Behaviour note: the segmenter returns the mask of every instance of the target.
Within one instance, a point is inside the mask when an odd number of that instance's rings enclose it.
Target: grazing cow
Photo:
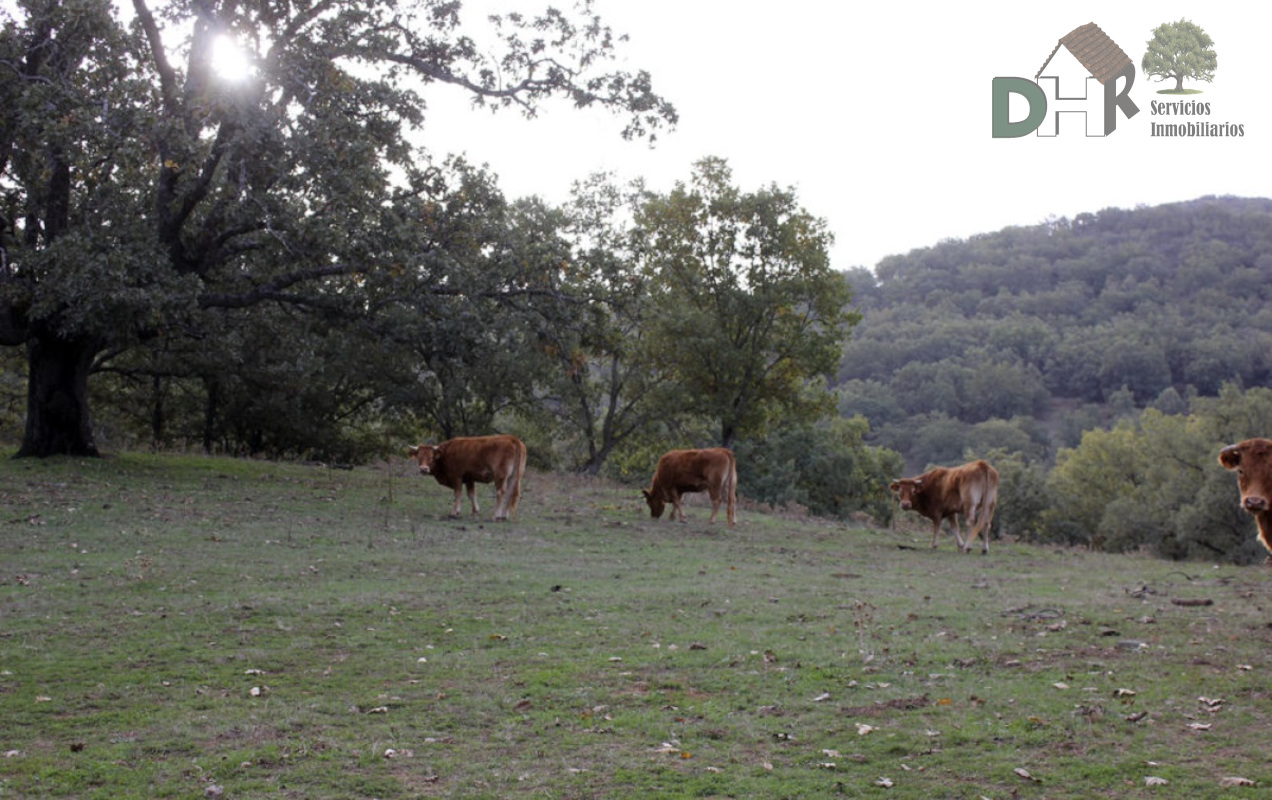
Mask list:
[[[474,516],[480,513],[474,487],[475,483],[494,483],[496,502],[494,521],[508,521],[514,513],[520,497],[521,485],[527,458],[527,449],[522,441],[512,435],[495,435],[490,436],[454,438],[437,445],[421,445],[407,448],[408,455],[416,460],[421,474],[433,476],[439,484],[451,488],[454,493],[454,503],[451,517],[460,516],[461,487],[466,487]]]
[[[712,512],[709,522],[714,522],[722,500],[726,502],[728,526],[735,524],[737,472],[735,455],[725,447],[698,450],[673,450],[666,453],[659,459],[650,488],[642,490],[653,518],[661,518],[667,501],[673,504],[672,520],[678,515],[681,522],[686,521],[680,499],[683,493],[708,491],[712,504]]]
[[[998,472],[983,459],[954,468],[935,468],[917,477],[900,479],[890,484],[891,490],[897,494],[902,509],[915,511],[933,522],[933,537],[931,547],[935,549],[942,520],[949,519],[959,548],[969,553],[976,538],[981,535],[982,554],[988,554],[988,542],[993,515],[996,507],[999,479]],[[963,521],[973,526],[965,542],[962,533]]]
[[[1218,455],[1220,464],[1227,469],[1236,471],[1242,507],[1254,516],[1258,529],[1258,539],[1267,550],[1272,551],[1272,441],[1262,438],[1253,438],[1223,448]]]

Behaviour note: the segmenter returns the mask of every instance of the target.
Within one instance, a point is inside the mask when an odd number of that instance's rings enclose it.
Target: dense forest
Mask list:
[[[1077,445],[1083,432],[1150,406],[1172,414],[1185,411],[1192,397],[1215,397],[1226,382],[1250,388],[1272,384],[1272,200],[1207,197],[1189,202],[1128,210],[1112,209],[946,242],[882,260],[875,271],[854,268],[849,275],[864,319],[854,330],[839,373],[842,414],[860,414],[872,423],[871,441],[901,451],[912,468],[959,458],[965,449],[1000,447],[1050,461],[1059,447]]]

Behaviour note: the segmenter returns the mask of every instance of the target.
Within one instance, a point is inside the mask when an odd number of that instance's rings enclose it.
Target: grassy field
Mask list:
[[[389,798],[444,797],[657,798],[1037,798],[1260,797],[1272,781],[1263,735],[1272,730],[1268,645],[1272,635],[1272,572],[995,542],[988,557],[927,548],[926,522],[903,530],[869,530],[743,509],[737,527],[707,526],[705,502],[691,504],[689,524],[650,520],[636,489],[573,477],[531,473],[516,521],[493,525],[490,489],[482,493],[484,520],[448,520],[449,492],[413,474],[404,460],[356,470],[171,456],[125,455],[98,460],[0,461],[0,798]]]

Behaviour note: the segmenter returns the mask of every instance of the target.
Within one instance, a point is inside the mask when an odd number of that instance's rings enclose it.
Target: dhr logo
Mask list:
[[[1036,131],[1038,136],[1058,136],[1061,113],[1080,113],[1086,116],[1086,136],[1107,136],[1115,131],[1119,109],[1129,119],[1140,111],[1128,95],[1137,72],[1129,56],[1093,22],[1075,29],[1060,39],[1033,80],[1015,77],[994,78],[992,84],[992,129],[994,138],[1017,138]],[[1028,116],[1018,121],[1010,121],[1011,95],[1023,97],[1028,107]],[[1066,50],[1060,58],[1056,58],[1062,47]]]

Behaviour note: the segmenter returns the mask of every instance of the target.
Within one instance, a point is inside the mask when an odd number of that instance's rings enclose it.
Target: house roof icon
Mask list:
[[[1037,81],[1061,46],[1065,47],[1084,68],[1103,85],[1123,72],[1128,65],[1133,66],[1133,62],[1127,54],[1093,22],[1077,27],[1061,38],[1033,79]]]

